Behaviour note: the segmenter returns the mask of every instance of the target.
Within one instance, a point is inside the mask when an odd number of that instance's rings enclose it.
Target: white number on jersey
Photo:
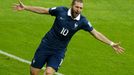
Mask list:
[[[68,34],[69,30],[65,28],[62,28],[62,31],[59,33],[65,36]]]

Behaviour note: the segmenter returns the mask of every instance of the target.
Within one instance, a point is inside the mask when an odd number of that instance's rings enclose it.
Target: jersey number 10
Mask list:
[[[69,30],[65,28],[62,28],[62,31],[59,33],[65,36],[68,34]]]

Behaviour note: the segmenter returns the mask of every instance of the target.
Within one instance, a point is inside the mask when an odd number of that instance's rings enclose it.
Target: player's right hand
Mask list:
[[[15,11],[16,10],[20,11],[25,9],[25,5],[19,0],[19,3],[14,5],[13,7]]]

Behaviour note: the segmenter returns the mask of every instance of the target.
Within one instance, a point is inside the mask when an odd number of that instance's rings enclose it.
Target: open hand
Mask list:
[[[16,10],[20,11],[25,9],[25,5],[19,0],[19,3],[14,5],[13,7],[15,11]]]
[[[122,54],[124,52],[124,48],[123,48],[120,46],[118,45],[121,43],[114,43],[112,46],[112,47],[116,52],[118,54]]]

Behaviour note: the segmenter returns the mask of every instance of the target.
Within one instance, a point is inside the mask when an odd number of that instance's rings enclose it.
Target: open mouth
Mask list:
[[[77,15],[81,13],[79,12],[75,12],[76,15],[77,13]]]

